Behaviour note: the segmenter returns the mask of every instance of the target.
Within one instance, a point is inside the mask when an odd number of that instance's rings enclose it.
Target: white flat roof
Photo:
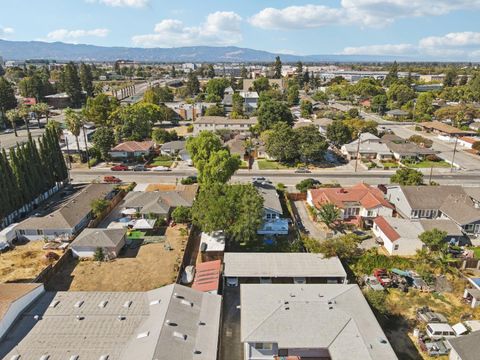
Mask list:
[[[225,234],[221,231],[216,231],[212,233],[206,233],[202,232],[201,237],[201,242],[200,249],[204,243],[207,245],[206,252],[213,251],[224,251],[225,249]]]
[[[338,257],[325,258],[322,254],[302,253],[225,253],[224,258],[224,276],[231,277],[346,277],[346,273]]]

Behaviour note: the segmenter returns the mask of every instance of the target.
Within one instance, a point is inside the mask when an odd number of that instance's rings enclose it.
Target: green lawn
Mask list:
[[[381,163],[385,169],[385,167],[392,168],[397,168],[399,167],[398,163],[392,162],[384,162],[382,163]]]
[[[164,156],[158,156],[152,160],[151,166],[160,166],[171,167],[173,163],[173,161],[170,157]]]
[[[276,170],[289,169],[289,167],[285,165],[278,163],[280,162],[269,160],[258,160],[257,162],[260,170]]]
[[[240,167],[240,169],[248,169],[248,163],[246,161],[242,161]]]
[[[437,162],[429,161],[426,160],[421,162],[413,164],[406,164],[406,166],[414,168],[432,168],[430,167],[439,168],[448,168],[452,165],[445,161],[441,161]]]
[[[132,231],[128,236],[129,239],[141,239],[145,237],[146,233],[141,231]]]
[[[480,247],[471,247],[473,248],[469,248],[469,250],[473,250],[474,252],[474,256],[476,259],[480,259]]]

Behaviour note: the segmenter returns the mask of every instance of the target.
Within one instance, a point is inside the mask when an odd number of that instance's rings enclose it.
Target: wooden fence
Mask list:
[[[42,271],[35,279],[33,282],[36,283],[47,283],[62,267],[72,256],[71,250],[69,248],[59,259],[54,265],[50,264],[44,269]]]
[[[90,228],[94,228],[98,226],[110,213],[126,195],[126,193],[124,190],[120,190],[115,196],[115,197],[110,200],[108,208],[103,211],[101,215],[97,216],[97,217],[89,222],[87,227]]]
[[[192,265],[196,265],[196,259],[199,251],[200,241],[200,237],[201,233],[199,229],[193,225],[190,229],[183,255],[182,261],[177,276],[176,283],[180,283],[181,279],[182,273],[186,266]]]

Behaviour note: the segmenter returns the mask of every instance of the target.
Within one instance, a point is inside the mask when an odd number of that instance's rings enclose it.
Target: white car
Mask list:
[[[237,287],[238,285],[238,278],[236,277],[227,277],[226,280],[226,285],[229,287]]]
[[[162,166],[159,166],[151,168],[152,171],[170,171],[172,170],[168,167]]]

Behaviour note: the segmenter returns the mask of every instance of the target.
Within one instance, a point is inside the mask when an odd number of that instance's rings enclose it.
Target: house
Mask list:
[[[13,324],[31,303],[33,301],[39,297],[44,292],[44,288],[43,284],[37,283],[0,283],[0,341],[5,336]]]
[[[154,215],[159,218],[168,219],[171,213],[175,208],[180,206],[191,207],[195,198],[197,186],[190,186],[183,189],[179,189],[167,191],[154,191],[150,192],[138,191],[133,191],[128,193],[119,205],[125,209],[135,209],[144,219],[151,215]]]
[[[203,115],[202,114],[207,108],[217,104],[213,103],[197,102],[193,104],[189,104],[182,101],[183,102],[169,102],[165,103],[165,107],[166,106],[174,111],[178,115],[178,119],[183,120],[190,120],[194,121]]]
[[[70,97],[67,93],[63,92],[65,93],[61,93],[49,95],[45,96],[45,100],[49,106],[54,108],[57,109],[64,109],[70,106]]]
[[[195,271],[195,277],[192,285],[192,289],[203,292],[207,292],[213,294],[217,294],[219,290],[221,271],[221,260],[210,261],[204,262],[197,264]]]
[[[384,194],[378,189],[367,184],[361,183],[351,187],[339,188],[325,188],[311,189],[307,191],[307,202],[311,207],[320,208],[323,204],[330,203],[334,204],[340,211],[340,219],[344,221],[353,221],[359,225],[363,220],[367,225],[371,225],[374,218],[378,216],[392,216],[394,207],[384,198]]]
[[[224,254],[224,277],[228,284],[232,281],[242,283],[246,282],[279,283],[321,283],[338,284],[346,282],[347,275],[338,257],[325,258],[322,254],[306,253],[234,253],[228,252]]]
[[[452,137],[473,136],[477,135],[477,132],[472,130],[461,130],[459,129],[439,121],[432,121],[430,122],[424,122],[417,124],[423,131],[432,132],[439,135],[439,137],[449,141]]]
[[[469,283],[467,287],[464,289],[464,293],[463,298],[470,302],[471,308],[475,308],[479,306],[480,306],[480,278],[476,278],[468,277],[467,279]]]
[[[62,131],[61,144],[61,148],[62,152],[70,154],[78,153],[77,141],[77,137],[76,137],[68,130],[64,129]],[[85,128],[78,137],[78,144],[81,152],[92,148],[93,144],[93,136],[96,131],[95,127],[94,129],[90,128],[89,129]],[[83,131],[86,133],[84,137]],[[86,137],[86,142],[84,141]]]
[[[478,134],[480,131],[480,122],[477,118],[475,121],[469,124],[469,129],[476,131]]]
[[[449,355],[449,360],[477,360],[479,356],[480,346],[479,347],[480,339],[480,331],[476,331],[466,335],[450,339],[447,340],[449,345],[451,349]]]
[[[113,159],[122,159],[120,160],[134,159],[147,156],[151,154],[154,148],[154,142],[150,141],[144,141],[140,142],[134,141],[128,141],[120,144],[111,149],[110,154]]]
[[[395,159],[400,161],[407,160],[424,160],[427,156],[431,155],[435,155],[437,152],[429,148],[421,147],[414,143],[409,142],[409,141],[395,135],[389,134],[385,134],[381,139],[385,144],[393,155]]]
[[[396,120],[400,120],[405,118],[410,115],[409,114],[408,112],[398,109],[395,109],[388,111],[384,114],[388,117]]]
[[[242,97],[244,101],[244,110],[246,114],[250,114],[256,111],[258,106],[258,104],[259,94],[255,91],[240,91],[239,94]]]
[[[209,233],[202,232],[200,242],[200,249],[202,261],[223,260],[225,248],[226,235],[223,231],[220,230]]]
[[[464,136],[466,137],[460,137],[458,140],[458,145],[459,145],[468,149],[472,149],[473,145],[478,142],[480,142],[480,138],[468,137]]]
[[[222,104],[224,108],[224,110],[227,115],[231,113],[233,109],[233,97],[234,91],[232,87],[230,86],[226,88],[224,92],[224,96],[222,100]]]
[[[349,160],[356,159],[358,154],[360,158],[371,159],[385,160],[386,159],[392,159],[393,156],[389,149],[385,144],[381,142],[381,139],[374,135],[370,133],[362,133],[359,138],[352,142],[341,147],[341,153]]]
[[[328,284],[242,284],[240,290],[240,318],[241,323],[240,338],[244,345],[244,360],[277,359],[320,359],[343,360],[359,359],[382,360],[393,360],[398,359],[357,284],[332,285]]]
[[[263,223],[260,229],[257,230],[257,234],[262,235],[287,235],[289,230],[289,223],[287,219],[282,219],[283,211],[277,190],[273,185],[266,185],[254,183],[255,187],[264,200],[263,219]]]
[[[317,118],[319,119],[308,120],[298,121],[294,124],[293,128],[299,128],[314,125],[318,128],[320,133],[324,135],[326,134],[327,128],[327,127],[333,123],[333,120],[328,118]]]
[[[175,156],[176,156],[180,157],[182,161],[187,161],[191,160],[191,159],[190,155],[186,149],[186,141],[182,140],[176,140],[178,141],[173,141],[165,143],[161,145],[160,150],[162,155]]]
[[[193,123],[194,127],[193,135],[198,135],[202,131],[215,131],[224,129],[229,130],[234,132],[245,133],[250,131],[250,127],[256,125],[258,122],[256,117],[251,118],[247,119],[231,119],[226,117],[218,116],[206,116],[199,118]]]
[[[126,229],[110,229],[88,228],[80,233],[70,245],[70,250],[71,248],[74,257],[81,258],[93,258],[95,253],[98,248],[102,249],[105,258],[110,259],[116,258],[119,254],[121,250],[125,245],[126,241]]]
[[[199,291],[177,284],[173,284],[145,292],[45,292],[17,319],[8,333],[0,344],[0,359],[72,359],[165,360],[211,360],[217,357],[221,306],[221,296]]]
[[[391,203],[395,205],[397,212],[404,218],[413,220],[430,219],[451,219],[466,235],[477,236],[480,234],[480,209],[475,206],[475,202],[462,186],[457,186],[444,185],[440,186],[387,186],[387,197]]]
[[[37,240],[61,238],[69,239],[84,229],[92,218],[91,205],[92,201],[99,199],[111,200],[116,193],[112,184],[89,184],[69,201],[58,209],[44,216],[31,217],[18,224],[16,231],[17,237],[23,237],[29,240]]]

